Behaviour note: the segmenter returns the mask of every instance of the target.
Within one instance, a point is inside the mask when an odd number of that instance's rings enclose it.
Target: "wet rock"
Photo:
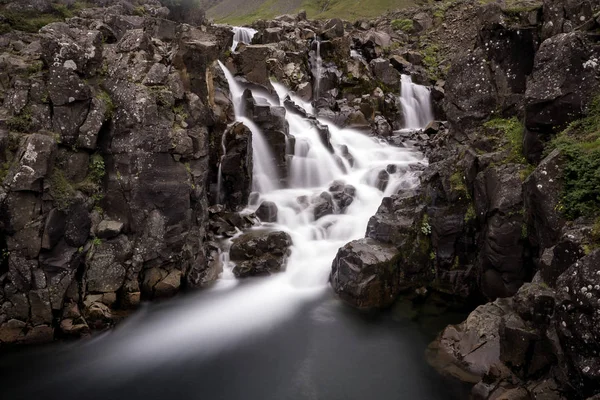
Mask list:
[[[244,207],[248,202],[252,184],[253,159],[252,146],[252,133],[246,126],[241,123],[236,123],[228,130],[225,133],[224,141],[226,152],[221,161],[221,175],[222,182],[221,193],[218,194],[219,200],[233,209]]]
[[[399,257],[397,249],[393,246],[371,239],[361,239],[349,243],[339,250],[333,262],[330,280],[333,289],[339,297],[356,308],[366,309],[386,307],[394,301],[400,289],[399,280],[400,276]]]
[[[260,204],[259,208],[255,211],[256,216],[263,222],[276,222],[278,213],[277,205],[273,202],[269,201],[265,201]]]
[[[331,194],[327,192],[322,192],[318,197],[312,200],[314,211],[314,215],[315,221],[323,217],[334,213],[334,209],[333,198]]]
[[[230,250],[230,260],[236,264],[233,270],[236,277],[241,278],[252,276],[268,275],[278,272],[283,269],[290,252],[289,248],[292,244],[291,237],[287,233],[279,231],[251,231],[242,235],[234,240]]]
[[[446,328],[434,342],[429,345],[426,355],[429,363],[441,373],[469,383],[477,383],[494,368],[501,368],[500,353],[500,336],[499,331],[503,316],[509,313],[511,304],[509,300],[501,299],[494,302],[480,306],[470,314],[466,321],[456,326],[452,325]]]

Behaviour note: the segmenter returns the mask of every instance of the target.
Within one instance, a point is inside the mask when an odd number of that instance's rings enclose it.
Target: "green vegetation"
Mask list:
[[[10,165],[7,161],[0,166],[0,184],[1,184],[8,174],[10,167]]]
[[[50,193],[58,209],[66,211],[73,202],[76,194],[75,190],[65,176],[63,171],[57,168],[56,167],[50,176]]]
[[[421,51],[423,55],[423,63],[426,68],[429,75],[431,79],[435,80],[439,80],[442,74],[441,73],[440,66],[441,62],[440,58],[440,49],[438,45],[430,43],[426,43],[421,45],[422,49]]]
[[[96,153],[90,157],[87,176],[83,181],[75,185],[75,188],[93,197],[96,201],[101,199],[103,196],[101,195],[102,181],[105,175],[105,164],[101,155]]]
[[[114,113],[115,107],[113,102],[110,96],[107,92],[103,91],[101,91],[97,94],[96,98],[104,102],[106,109],[105,114],[105,118],[107,119],[111,119]]]
[[[21,111],[21,113],[12,117],[6,121],[7,126],[11,131],[20,132],[27,132],[30,130],[32,123],[32,117],[30,109],[26,107],[26,108]]]
[[[41,28],[46,25],[55,22],[63,21],[64,19],[73,17],[76,12],[84,8],[94,6],[85,2],[78,1],[69,6],[62,4],[53,4],[51,13],[40,13],[33,11],[20,12],[2,11],[1,13],[6,22],[0,24],[0,34],[5,33],[13,29],[16,30],[35,33]]]
[[[476,214],[474,206],[472,202],[470,202],[464,217],[464,222],[468,223],[469,222],[474,221],[476,218]]]
[[[38,60],[39,61],[35,61],[30,64],[27,69],[27,74],[29,75],[33,75],[43,70],[44,64],[42,61]]]
[[[505,142],[504,147],[509,153],[505,161],[507,163],[517,163],[526,165],[527,161],[523,154],[523,139],[524,127],[520,121],[515,117],[509,119],[496,118],[489,121],[484,124],[484,127],[496,129],[504,134],[502,138]]]
[[[207,10],[207,16],[219,23],[228,23],[234,25],[246,25],[260,19],[269,19],[285,13],[291,13],[306,9],[307,15],[310,19],[320,19],[339,18],[351,21],[375,17],[386,12],[409,7],[415,5],[415,0],[300,0],[296,1],[297,7],[281,0],[265,0],[261,2],[243,2],[239,0],[225,0]],[[210,4],[207,0],[202,2]]]
[[[565,163],[562,176],[564,181],[560,207],[559,208],[567,218],[572,219],[583,217],[591,218],[600,215],[600,95],[590,105],[586,117],[573,123],[553,140],[548,147],[547,151],[554,149],[559,149],[565,159]]]
[[[414,24],[412,20],[408,19],[404,19],[400,20],[396,19],[391,22],[391,25],[392,29],[397,30],[401,30],[408,33],[412,31],[414,28]]]
[[[431,227],[429,223],[429,218],[428,214],[424,213],[423,218],[421,224],[421,232],[425,235],[429,236],[431,233]]]
[[[459,194],[459,199],[465,198],[466,199],[470,199],[470,195],[464,177],[460,171],[457,171],[450,176],[450,183],[452,190]]]

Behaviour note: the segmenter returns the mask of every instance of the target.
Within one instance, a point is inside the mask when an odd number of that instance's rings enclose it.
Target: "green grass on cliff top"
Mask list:
[[[415,0],[255,0],[251,1],[243,0],[224,0],[207,11],[207,16],[219,23],[226,23],[234,25],[240,25],[249,24],[259,19],[269,19],[285,13],[293,13],[303,9],[307,11],[308,19],[317,19],[340,18],[352,21],[363,18],[371,18],[393,10],[404,8],[415,5]]]

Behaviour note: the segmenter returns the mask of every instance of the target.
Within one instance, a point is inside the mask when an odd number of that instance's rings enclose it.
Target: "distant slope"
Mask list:
[[[349,20],[379,16],[387,11],[408,7],[416,4],[417,0],[204,0],[207,8],[207,16],[219,23],[227,23],[237,25],[247,24],[259,19],[268,19],[282,14],[296,12],[302,9],[306,10],[310,19],[320,19],[337,17]]]

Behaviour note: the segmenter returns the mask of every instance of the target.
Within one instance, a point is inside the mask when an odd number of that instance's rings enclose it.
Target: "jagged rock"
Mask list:
[[[327,192],[322,192],[319,196],[312,200],[313,207],[314,211],[314,219],[317,220],[323,217],[334,213],[334,207],[333,198],[331,194]]]
[[[456,326],[452,325],[446,328],[429,346],[426,354],[428,362],[441,373],[469,383],[477,383],[494,368],[501,368],[500,353],[500,337],[499,330],[504,316],[510,312],[511,301],[504,299],[499,299],[494,302],[483,305],[474,310],[464,322]]]
[[[595,250],[575,263],[558,278],[557,283],[559,303],[557,308],[556,327],[565,354],[572,366],[572,379],[579,382],[581,386],[580,391],[584,397],[594,394],[600,381],[600,338],[597,327],[600,326],[600,314],[598,313],[600,297],[600,250]]]
[[[102,220],[99,224],[96,231],[99,238],[104,239],[110,239],[115,237],[119,235],[122,230],[124,225],[122,222],[116,221],[106,220]]]
[[[252,133],[246,126],[241,123],[237,123],[224,133],[225,137],[223,142],[225,146],[226,152],[221,161],[221,175],[222,182],[221,193],[218,194],[220,201],[234,209],[244,207],[248,202],[252,184],[253,159],[252,144]]]
[[[396,297],[400,289],[399,283],[401,271],[399,264],[400,258],[397,250],[394,246],[371,239],[360,239],[349,243],[339,250],[333,262],[330,280],[333,290],[345,301],[355,307],[363,309],[384,307],[390,305]]]
[[[330,40],[344,35],[344,25],[342,21],[338,18],[334,18],[327,21],[321,33],[321,37],[326,40]]]
[[[543,42],[535,56],[535,65],[527,83],[525,117],[527,132],[524,143],[525,153],[530,161],[539,161],[543,148],[542,142],[547,140],[551,134],[561,131],[570,122],[581,117],[583,111],[597,91],[598,85],[597,71],[599,55],[596,50],[588,41],[582,31],[557,35]]]
[[[562,190],[562,173],[564,166],[564,158],[559,150],[555,150],[545,158],[525,181],[523,185],[524,196],[527,213],[527,220],[528,226],[531,230],[528,236],[531,241],[542,249],[546,249],[556,243],[560,236],[565,222],[563,217],[557,208],[559,203]]]
[[[122,235],[112,240],[103,242],[96,246],[92,249],[86,273],[87,291],[94,293],[114,292],[120,289],[124,282],[126,270],[122,263],[127,259],[128,255],[131,251],[131,245],[126,236]]]
[[[290,253],[289,247],[293,244],[291,238],[287,233],[279,231],[250,231],[233,240],[230,252],[230,260],[236,264],[233,270],[236,277],[241,278],[252,276],[267,275],[278,272],[285,267],[286,260]]]
[[[387,59],[379,58],[372,60],[369,64],[374,75],[377,79],[392,88],[398,87],[400,80],[400,74],[392,65]]]

